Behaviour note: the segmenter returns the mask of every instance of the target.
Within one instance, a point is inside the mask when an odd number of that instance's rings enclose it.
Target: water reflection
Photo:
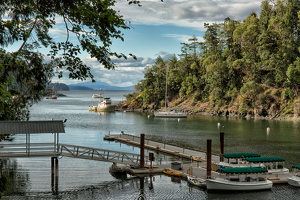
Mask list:
[[[159,119],[152,116],[148,117],[149,113],[117,112],[99,115],[98,113],[89,112],[88,108],[93,91],[76,92],[69,91],[66,98],[60,98],[55,101],[43,101],[31,108],[31,120],[69,119],[66,125],[66,134],[61,135],[59,142],[63,143],[135,153],[139,153],[139,148],[133,148],[125,144],[103,141],[103,136],[109,132],[113,134],[118,134],[122,131],[137,136],[144,132],[147,139],[153,139],[199,150],[206,151],[206,142],[208,138],[212,140],[212,153],[219,153],[219,131],[225,132],[225,153],[244,152],[258,153],[264,156],[282,157],[286,159],[285,166],[289,168],[293,165],[299,164],[299,153],[300,141],[299,122],[295,121],[261,120],[254,119],[246,120],[235,117],[189,116],[185,119]],[[59,164],[59,180],[57,186],[51,180],[51,170],[49,158],[25,159],[15,159],[9,160],[3,166],[3,173],[8,175],[10,180],[9,189],[5,194],[5,199],[26,198],[30,196],[45,198],[80,199],[136,199],[140,197],[146,199],[214,199],[296,199],[300,196],[299,189],[284,185],[275,185],[271,191],[244,193],[216,194],[191,187],[183,181],[178,182],[173,180],[169,177],[163,176],[144,177],[144,182],[139,178],[129,177],[125,179],[112,176],[108,173],[109,163],[67,158],[63,157]],[[178,159],[155,153],[156,162],[169,163]],[[25,141],[21,136],[16,136],[14,142]],[[112,100],[119,98],[112,93]],[[267,127],[271,128],[269,134],[266,133]]]

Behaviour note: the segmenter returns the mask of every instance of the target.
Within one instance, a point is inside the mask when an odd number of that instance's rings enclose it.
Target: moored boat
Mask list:
[[[294,165],[296,166],[292,166],[293,172],[293,176],[291,178],[287,178],[288,184],[293,186],[300,187],[300,165]]]
[[[100,91],[99,94],[94,94],[93,93],[92,98],[103,98],[102,92],[101,94],[102,89],[100,87]]]
[[[102,99],[104,100],[100,100],[97,106],[93,105],[94,106],[89,106],[89,111],[104,112],[114,112],[115,110],[115,105],[113,105],[110,98],[109,97],[105,97],[105,98]]]
[[[104,101],[101,101],[98,103],[97,112],[102,112],[115,111],[115,105],[112,105],[111,101],[109,97],[106,97],[102,100]]]
[[[268,173],[289,173],[289,169],[285,168],[284,165],[285,159],[278,157],[258,157],[254,158],[245,158],[245,162],[246,160],[248,164],[248,166],[253,167],[259,166],[260,167],[266,168],[268,171]]]
[[[221,169],[222,168],[242,167],[245,167],[246,163],[245,158],[260,157],[260,154],[254,153],[230,153],[226,154],[219,155],[225,160],[222,162],[217,163],[217,170]]]
[[[259,154],[251,153],[235,153],[231,154],[226,154],[220,155],[227,159],[227,162],[221,162],[217,163],[217,169],[218,171],[222,168],[247,167],[260,167],[268,169],[268,173],[289,173],[289,169],[285,168],[284,167],[284,163],[285,159],[278,157],[262,157],[261,158]]]
[[[117,166],[116,163],[113,163],[112,166],[109,167],[109,172],[112,174],[126,174],[129,168],[126,166]]]
[[[170,112],[165,111],[161,112],[154,112],[154,116],[156,117],[171,118],[185,118],[188,116],[185,113],[176,111],[177,110],[174,110]]]
[[[187,180],[190,184],[201,187],[206,187],[206,183],[205,180],[201,180],[197,178],[191,176],[187,176]]]
[[[163,172],[168,175],[174,176],[178,176],[178,177],[182,176],[181,173],[172,171],[173,170],[168,169],[164,169],[164,171]]]
[[[262,190],[266,190],[271,189],[273,184],[271,181],[267,180],[267,174],[268,170],[264,168],[256,167],[240,167],[236,168],[225,168],[221,169],[221,173],[220,176],[225,176],[223,177],[215,178],[206,180],[206,184],[207,190],[219,190],[240,191],[247,191]]]
[[[186,118],[187,116],[186,114],[181,111],[182,112],[178,112],[178,110],[174,110],[170,112],[167,111],[167,84],[168,70],[168,66],[167,64],[166,71],[166,79],[165,96],[165,111],[159,112],[154,112],[154,116],[156,117],[167,118]]]

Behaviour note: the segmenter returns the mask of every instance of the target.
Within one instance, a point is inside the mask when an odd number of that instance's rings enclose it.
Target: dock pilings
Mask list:
[[[211,168],[212,154],[212,146],[211,148],[212,141],[211,139],[207,139],[207,179],[211,179],[211,169],[212,167]]]
[[[53,195],[57,195],[58,193],[58,158],[56,157],[51,157],[51,181],[52,193]]]
[[[224,154],[224,135],[225,133],[224,132],[220,132],[220,155]],[[220,162],[223,162],[224,160],[224,159],[221,155],[220,157]]]
[[[144,169],[144,157],[145,141],[145,134],[140,134],[140,169]]]

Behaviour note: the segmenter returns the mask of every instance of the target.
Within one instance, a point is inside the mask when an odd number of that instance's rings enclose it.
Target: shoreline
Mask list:
[[[288,116],[283,116],[285,117],[280,116],[276,117],[270,115],[266,116],[257,115],[251,114],[238,114],[238,112],[233,112],[225,111],[227,112],[222,111],[218,112],[211,112],[199,111],[187,109],[183,109],[185,114],[189,115],[218,116],[229,117],[240,118],[250,120],[278,120],[295,121],[299,121],[300,123],[300,118],[298,115],[290,114],[293,115],[292,117]],[[116,111],[125,112],[134,112],[149,113],[154,114],[152,113],[157,112],[153,109],[147,109],[140,107],[132,107],[126,108],[116,105]],[[170,111],[178,108],[174,108],[170,109],[170,108],[166,111]],[[160,109],[156,111],[163,111]]]

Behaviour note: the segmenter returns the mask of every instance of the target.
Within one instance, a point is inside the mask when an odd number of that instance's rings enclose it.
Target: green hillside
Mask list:
[[[201,111],[219,113],[233,113],[243,115],[273,116],[278,113],[291,115],[300,113],[299,99],[300,73],[300,25],[299,20],[300,12],[300,2],[295,0],[277,1],[274,5],[273,1],[262,1],[260,16],[253,12],[244,20],[237,20],[226,18],[223,23],[204,24],[206,31],[202,42],[195,37],[191,38],[188,43],[182,43],[180,58],[174,57],[167,61],[163,61],[161,57],[157,57],[155,65],[146,67],[144,78],[136,87],[139,92],[127,96],[127,105],[138,106],[146,108],[157,109],[164,105],[166,76],[166,69],[168,64],[168,76],[167,80],[168,86],[168,102],[170,107],[179,107],[191,110],[195,112]]]

